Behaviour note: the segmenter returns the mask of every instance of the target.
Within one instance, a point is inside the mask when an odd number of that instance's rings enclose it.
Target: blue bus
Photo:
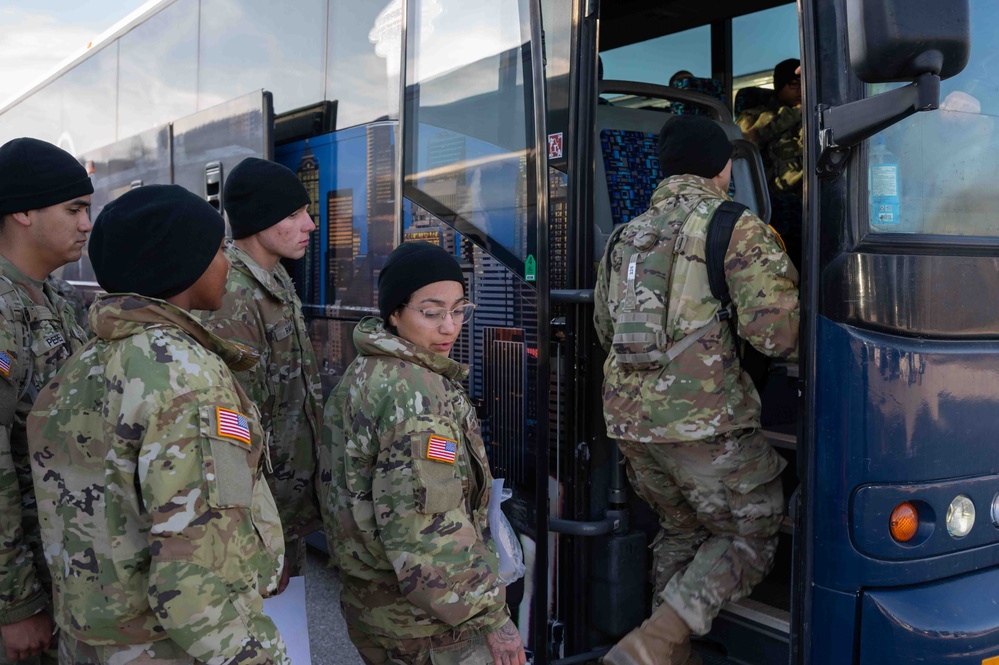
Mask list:
[[[734,114],[767,94],[772,66],[786,58],[802,59],[804,183],[801,202],[802,343],[800,363],[773,367],[762,397],[765,433],[789,462],[784,480],[789,506],[774,570],[750,597],[728,605],[697,648],[706,662],[883,665],[915,663],[999,664],[999,459],[991,446],[999,414],[999,190],[998,6],[991,0],[499,0],[239,0],[159,0],[147,4],[0,111],[0,142],[25,134],[53,142],[76,154],[95,180],[92,215],[127,189],[154,183],[180,183],[223,210],[222,184],[230,169],[247,155],[275,159],[295,171],[310,190],[318,232],[293,270],[328,390],[354,356],[350,332],[362,316],[375,313],[377,276],[391,248],[410,239],[437,242],[460,258],[476,313],[452,354],[471,368],[466,388],[477,407],[495,475],[514,491],[503,507],[520,538],[528,573],[508,590],[508,601],[535,664],[593,662],[649,613],[649,546],[658,527],[625,480],[616,446],[604,433],[600,402],[602,356],[590,325],[595,264],[613,227],[642,212],[656,183],[655,136],[668,114],[698,112],[719,122],[734,142],[734,196],[767,220],[774,213],[757,151],[733,122]],[[97,289],[86,255],[61,274],[86,289]],[[669,84],[680,69],[691,76]]]

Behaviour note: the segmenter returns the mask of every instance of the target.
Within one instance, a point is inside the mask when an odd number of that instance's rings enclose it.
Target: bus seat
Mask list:
[[[761,106],[766,105],[773,94],[772,90],[756,86],[743,88],[737,91],[734,101],[733,110],[735,117],[738,117],[744,110]]]
[[[594,201],[594,220],[596,235],[594,246],[595,259],[599,260],[607,239],[615,226],[629,221],[647,209],[653,192],[662,179],[658,158],[658,135],[669,114],[656,110],[608,106],[598,106],[596,113],[597,144],[600,152],[595,162]],[[761,159],[755,146],[743,139],[737,124],[723,121],[719,123],[733,143],[733,161],[732,176],[735,200],[745,204],[765,221],[769,222],[769,204]]]
[[[718,81],[712,78],[687,77],[674,82],[671,87],[697,92],[716,98],[728,107],[723,85]],[[678,114],[701,115],[708,115],[705,109],[695,104],[677,101],[673,101],[670,105],[671,112]]]

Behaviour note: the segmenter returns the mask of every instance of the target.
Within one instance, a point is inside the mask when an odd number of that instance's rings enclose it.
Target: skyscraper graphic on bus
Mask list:
[[[367,252],[367,269],[363,271],[370,276],[370,282],[376,285],[379,273],[387,257],[396,245],[395,213],[394,209],[395,183],[395,155],[393,141],[393,128],[389,125],[374,125],[368,127],[366,132],[367,144]],[[374,305],[377,300],[373,299],[370,304]]]
[[[326,259],[327,267],[325,303],[330,305],[343,302],[346,291],[353,279],[355,250],[354,243],[353,212],[354,198],[352,189],[343,189],[327,192],[327,244]]]
[[[300,297],[305,302],[319,302],[320,286],[322,276],[321,253],[321,240],[319,232],[313,232],[310,237],[309,245],[304,256],[298,264],[297,274],[295,275]],[[320,223],[319,208],[319,168],[311,147],[307,144],[296,173],[309,194],[310,202],[308,209],[308,213],[318,227]]]

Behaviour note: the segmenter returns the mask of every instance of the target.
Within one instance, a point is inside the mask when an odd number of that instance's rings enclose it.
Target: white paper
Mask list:
[[[278,596],[264,599],[263,610],[275,623],[286,645],[288,657],[292,665],[311,665],[311,657],[306,607],[306,596],[304,576],[291,577],[286,591]]]

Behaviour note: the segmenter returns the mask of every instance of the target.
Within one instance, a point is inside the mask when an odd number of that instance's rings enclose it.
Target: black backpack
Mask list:
[[[714,213],[708,227],[705,246],[705,257],[710,289],[713,296],[721,302],[722,309],[721,316],[729,320],[738,359],[742,368],[751,378],[758,392],[761,395],[768,379],[771,359],[737,336],[736,312],[732,302],[724,270],[724,260],[736,222],[748,207],[733,201],[724,201]]]

